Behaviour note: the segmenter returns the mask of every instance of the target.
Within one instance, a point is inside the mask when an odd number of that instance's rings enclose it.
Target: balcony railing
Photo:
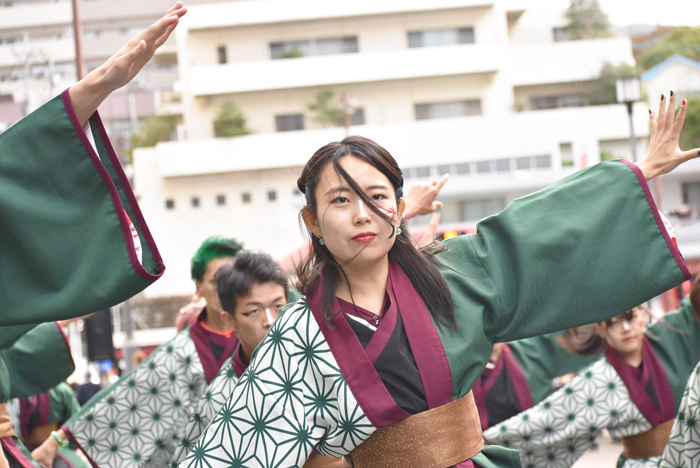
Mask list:
[[[504,66],[505,51],[502,45],[468,45],[463,45],[375,52],[308,57],[283,60],[237,63],[194,67],[190,70],[189,81],[190,92],[195,95],[211,95],[313,86],[323,86],[344,83],[354,83],[475,73],[495,72]]]

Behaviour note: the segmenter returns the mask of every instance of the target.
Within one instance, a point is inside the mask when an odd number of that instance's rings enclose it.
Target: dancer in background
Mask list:
[[[482,430],[485,430],[530,408],[552,393],[552,380],[565,374],[576,372],[593,362],[598,356],[582,356],[568,352],[562,346],[559,340],[567,335],[559,332],[508,343],[496,343],[486,368],[473,387],[474,398],[479,412]]]
[[[233,354],[238,345],[238,337],[221,319],[222,310],[216,292],[214,280],[217,271],[224,265],[232,263],[242,247],[235,239],[212,237],[205,240],[191,260],[191,274],[196,283],[197,293],[206,300],[206,305],[192,325],[155,351],[135,369],[95,396],[64,424],[58,434],[62,440],[72,439],[94,463],[101,467],[116,467],[127,461],[133,466],[149,463],[153,466],[167,466],[178,442],[176,435],[189,419],[191,410],[224,364]],[[48,467],[59,443],[50,436],[32,455]]]
[[[449,466],[520,467],[519,453],[495,446],[483,447],[480,422],[471,391],[491,355],[494,343],[513,341],[608,319],[688,279],[690,275],[664,226],[646,183],[699,153],[679,151],[677,141],[687,104],[684,100],[676,123],[672,122],[675,97],[661,104],[659,125],[652,114],[652,136],[648,156],[638,165],[615,160],[584,169],[538,192],[510,203],[505,210],[480,222],[476,235],[460,236],[417,252],[407,235],[403,218],[403,180],[398,164],[386,150],[369,139],[353,136],[320,148],[307,163],[297,184],[307,203],[301,212],[313,242],[311,253],[298,270],[299,290],[307,296],[284,311],[267,334],[231,395],[183,463],[183,467],[244,465],[248,467],[303,466],[313,450],[330,457],[344,456],[355,466]]]
[[[38,468],[24,445],[19,439],[21,432],[15,433],[7,407],[7,401],[14,398],[21,398],[45,392],[67,378],[75,369],[73,361],[67,341],[58,323],[47,323],[36,326],[27,325],[0,327],[0,467]]]
[[[56,432],[64,422],[68,420],[71,416],[79,411],[80,406],[72,389],[64,381],[43,394],[12,400],[8,403],[10,415],[13,420],[15,433],[21,434],[21,440],[30,451],[44,442],[49,437],[57,437]],[[68,442],[63,442],[56,452],[53,466],[64,468],[88,468],[88,464],[76,453],[75,447],[71,447]]]
[[[694,366],[700,359],[700,325],[690,301],[686,298],[677,312],[665,314],[662,321],[646,329],[644,307],[637,307],[619,316],[596,325],[597,334],[577,348],[584,354],[594,353],[605,347],[605,356],[579,374],[560,390],[533,408],[486,431],[483,436],[487,442],[517,448],[520,452],[524,467],[569,467],[587,450],[592,446],[596,437],[605,428],[614,436],[622,438],[624,450],[619,465],[626,468],[641,467],[656,467],[665,446],[685,387]],[[700,285],[696,280],[691,294],[699,294]]]

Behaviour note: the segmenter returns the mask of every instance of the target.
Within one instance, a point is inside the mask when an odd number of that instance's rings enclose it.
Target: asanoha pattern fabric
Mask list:
[[[485,441],[519,449],[523,468],[569,468],[587,450],[593,445],[596,437],[605,427],[615,438],[638,434],[649,430],[651,426],[631,400],[627,388],[615,370],[604,357],[579,374],[568,384],[529,410],[491,428],[484,433]],[[655,467],[659,457],[646,460],[626,460],[624,468]]]
[[[700,363],[694,370],[689,380],[677,414],[677,417],[664,453],[659,463],[659,468],[700,468]]]
[[[184,426],[190,418],[190,412],[203,393],[206,386],[204,374],[195,346],[189,335],[189,330],[185,330],[152,353],[140,366],[94,398],[96,403],[90,403],[65,425],[68,430],[95,464],[101,468],[168,467],[178,441],[176,431]]]
[[[337,457],[347,454],[376,430],[365,415],[350,391],[305,299],[300,299],[278,318],[258,348],[250,366],[241,378],[233,393],[180,467],[208,468],[214,460],[217,466],[255,468],[302,467],[314,447],[323,455]]]
[[[179,442],[172,460],[171,467],[176,467],[181,463],[197,441],[208,425],[214,418],[232,393],[238,379],[232,366],[233,356],[224,362],[218,374],[205,391],[197,405],[194,409],[187,424],[179,435]]]

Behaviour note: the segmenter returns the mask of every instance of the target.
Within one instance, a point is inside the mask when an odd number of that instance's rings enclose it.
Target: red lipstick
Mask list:
[[[365,243],[369,242],[375,238],[376,234],[372,232],[363,232],[353,237],[352,239],[358,242]]]

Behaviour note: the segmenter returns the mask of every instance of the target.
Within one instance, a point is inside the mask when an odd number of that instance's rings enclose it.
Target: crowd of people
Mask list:
[[[678,309],[654,323],[645,302],[691,278],[676,243],[673,229],[656,207],[647,183],[700,154],[697,149],[682,152],[677,143],[688,104],[672,92],[662,97],[658,113],[650,111],[651,137],[646,157],[637,164],[615,160],[588,167],[536,193],[511,202],[500,214],[481,220],[476,233],[438,242],[429,234],[418,240],[409,233],[408,219],[437,211],[437,196],[448,177],[412,187],[406,194],[400,165],[386,149],[370,139],[354,135],[321,147],[306,164],[296,185],[307,201],[301,212],[311,249],[297,267],[293,281],[267,253],[245,250],[234,238],[206,238],[192,259],[191,274],[199,301],[179,315],[177,335],[150,354],[133,370],[80,404],[64,380],[75,370],[64,333],[55,321],[80,317],[129,299],[159,278],[166,267],[96,111],[108,94],[130,81],[169,36],[186,11],[181,2],[84,79],[0,135],[0,291],[5,301],[0,321],[0,468],[31,467],[359,467],[571,467],[605,428],[624,443],[618,467],[698,467],[700,384],[700,279]],[[578,374],[554,392],[552,380],[574,372]]]

